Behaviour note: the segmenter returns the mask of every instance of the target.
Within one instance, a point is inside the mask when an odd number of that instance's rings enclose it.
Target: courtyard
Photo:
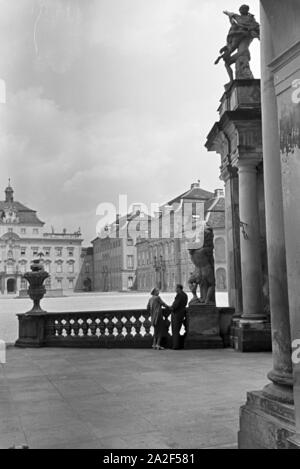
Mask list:
[[[17,349],[10,346],[7,351],[7,363],[0,368],[0,448],[7,448],[13,445],[27,444],[31,448],[93,448],[97,449],[132,448],[176,449],[185,448],[236,448],[240,406],[244,404],[247,391],[261,389],[267,382],[266,375],[272,364],[271,353],[250,354],[242,354],[229,349],[218,350],[166,351],[141,350],[37,349]]]

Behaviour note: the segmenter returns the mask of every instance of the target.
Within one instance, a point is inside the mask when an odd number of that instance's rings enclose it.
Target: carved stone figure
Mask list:
[[[214,261],[213,252],[214,246],[213,239],[214,237],[212,228],[206,226],[204,233],[204,243],[202,248],[198,249],[190,249],[189,251],[192,261],[195,266],[195,270],[189,280],[189,285],[190,289],[193,294],[193,298],[189,304],[211,304],[215,305],[215,284]],[[198,284],[200,288],[200,299],[197,295]]]
[[[225,62],[225,66],[230,78],[231,83],[234,79],[233,71],[231,66],[236,63],[236,79],[252,79],[253,75],[251,71],[249,63],[251,59],[249,48],[254,38],[260,38],[260,28],[259,24],[255,19],[254,15],[249,13],[250,9],[248,5],[242,5],[239,10],[240,14],[224,11],[224,14],[228,16],[230,21],[231,26],[227,38],[227,44],[220,51],[220,55],[215,62],[217,65],[222,58]]]

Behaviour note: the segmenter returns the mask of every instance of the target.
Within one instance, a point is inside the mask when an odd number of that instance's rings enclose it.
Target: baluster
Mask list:
[[[101,321],[98,326],[100,331],[100,336],[101,338],[105,338],[105,334],[106,324],[105,325],[104,320],[106,318],[104,318],[102,319],[101,320]]]
[[[131,331],[132,327],[132,323],[130,317],[132,315],[125,314],[124,316],[126,319],[126,323],[124,325],[125,328],[127,333],[126,336],[126,340],[131,340],[132,338]]]
[[[138,315],[135,316],[136,321],[134,325],[135,326],[136,334],[135,338],[139,339],[143,337],[142,336],[140,332],[141,331],[142,323],[140,319],[140,315],[141,316],[138,312]]]
[[[83,332],[83,336],[87,336],[88,329],[89,327],[87,323],[87,320],[85,319],[83,319],[83,324],[82,322],[81,328]]]
[[[169,330],[171,323],[171,315],[169,314],[166,318],[167,325],[168,335],[170,336]]]
[[[109,339],[114,339],[114,337],[113,333],[115,325],[114,324],[112,320],[114,318],[111,316],[107,318],[109,322],[108,321],[107,328],[109,335]]]
[[[145,319],[145,320],[143,324],[145,329],[146,335],[145,333],[145,338],[149,338],[152,335],[150,331],[151,329],[151,317],[149,313],[148,313],[144,315]]]
[[[115,324],[116,330],[117,328],[118,336],[117,334],[116,339],[120,340],[124,340],[124,337],[122,333],[123,329],[123,324],[121,320],[121,318],[117,318],[117,322]]]
[[[64,327],[61,321],[63,320],[61,318],[57,320],[57,323],[56,330],[58,334],[58,336],[62,336],[63,328]]]
[[[95,319],[92,319],[92,321],[89,327],[90,327],[92,337],[93,336],[97,335],[96,334],[97,326]]]
[[[73,329],[75,336],[78,336],[79,332],[80,326],[78,322],[78,318],[77,320],[76,318],[73,326]]]
[[[66,323],[64,327],[66,332],[66,336],[70,336],[71,334],[71,330],[72,328],[70,323],[70,319],[66,319]]]

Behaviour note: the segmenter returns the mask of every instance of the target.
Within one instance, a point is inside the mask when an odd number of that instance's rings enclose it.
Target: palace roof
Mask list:
[[[38,217],[36,211],[29,208],[17,201],[15,201],[13,196],[14,192],[9,182],[8,186],[5,190],[5,200],[0,202],[0,224],[10,224],[10,223],[22,225],[29,225],[42,226],[45,224]]]

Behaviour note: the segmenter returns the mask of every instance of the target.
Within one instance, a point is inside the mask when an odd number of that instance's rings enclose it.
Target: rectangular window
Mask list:
[[[61,257],[62,255],[62,248],[58,247],[55,248],[56,252],[56,256]]]
[[[39,234],[39,230],[36,228],[33,229],[33,234]]]
[[[132,238],[128,238],[127,241],[127,245],[129,246],[133,246],[134,243]]]
[[[69,257],[73,257],[74,253],[74,248],[68,248],[68,255]]]
[[[26,234],[26,228],[21,228],[21,234]]]
[[[74,288],[74,280],[73,279],[69,279],[69,288],[72,289]]]
[[[51,249],[46,247],[44,248],[44,252],[46,256],[50,256]]]
[[[127,255],[127,268],[129,269],[133,269],[134,267],[134,256],[132,255]]]
[[[8,232],[11,233],[13,232],[13,228],[8,228]]]
[[[56,270],[57,273],[62,273],[63,269],[62,270],[62,265],[60,262],[58,265],[57,263]]]
[[[62,279],[56,279],[57,287],[58,288],[60,288],[61,290],[62,286]]]
[[[32,250],[34,256],[37,256],[38,254],[38,247],[33,247]]]
[[[69,263],[68,269],[69,273],[74,273],[74,265],[72,262],[70,265]]]
[[[6,270],[7,274],[13,274],[14,272],[14,270],[13,265],[9,264],[8,263]]]
[[[26,248],[25,247],[21,247],[21,251],[20,252],[21,256],[25,256],[26,254]]]
[[[85,265],[85,273],[89,273],[90,271],[90,266],[87,262]]]

